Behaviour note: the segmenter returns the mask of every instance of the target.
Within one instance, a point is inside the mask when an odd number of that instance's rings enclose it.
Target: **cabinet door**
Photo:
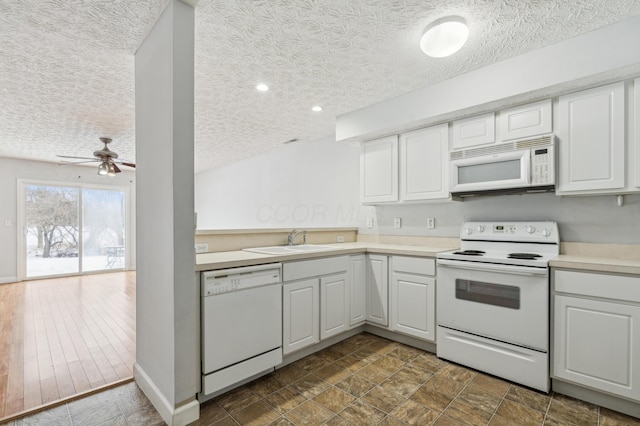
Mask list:
[[[390,202],[398,201],[398,137],[396,135],[374,141],[364,142],[361,147],[360,168],[360,181],[361,203]]]
[[[387,256],[379,255],[368,255],[367,282],[366,298],[367,302],[366,307],[366,320],[371,323],[388,326],[388,261]]]
[[[348,326],[347,292],[348,282],[348,275],[346,272],[339,274],[320,278],[320,339],[324,339],[347,330]]]
[[[400,145],[399,149],[400,163],[400,199],[404,201],[438,199],[445,199],[449,197],[448,148],[448,124],[436,126],[407,133],[400,135]]]
[[[552,105],[550,99],[500,111],[499,121],[499,139],[504,141],[513,139],[524,138],[552,132]]]
[[[287,354],[319,342],[319,280],[316,278],[292,283],[285,283],[283,286],[283,354]],[[256,317],[256,321],[261,320]]]
[[[349,289],[348,293],[349,303],[349,325],[354,326],[363,323],[366,317],[366,271],[367,271],[365,255],[355,255],[350,257],[350,278],[348,284]]]
[[[391,274],[390,293],[390,329],[427,340],[435,341],[435,279],[431,277],[394,272]]]
[[[558,194],[564,194],[575,192],[624,188],[625,184],[625,114],[624,83],[618,83],[560,97],[558,107],[559,171]]]
[[[640,400],[640,338],[640,307],[626,304],[621,304],[566,296],[556,295],[554,299],[554,335],[553,376],[624,397]]]
[[[453,122],[452,148],[455,150],[480,145],[490,144],[495,142],[495,113],[491,113],[460,120]]]

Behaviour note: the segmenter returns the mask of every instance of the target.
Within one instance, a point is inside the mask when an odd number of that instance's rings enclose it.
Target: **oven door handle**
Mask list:
[[[478,271],[484,271],[513,274],[529,276],[534,276],[547,275],[547,268],[529,267],[522,267],[510,265],[490,264],[491,263],[471,262],[457,261],[442,259],[438,259],[436,265],[451,268]]]

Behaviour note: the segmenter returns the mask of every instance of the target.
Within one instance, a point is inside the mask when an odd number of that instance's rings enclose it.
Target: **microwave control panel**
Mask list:
[[[555,182],[555,160],[554,145],[550,145],[550,146],[531,149],[531,164],[532,168],[531,173],[532,174],[531,179],[533,185],[553,185]]]

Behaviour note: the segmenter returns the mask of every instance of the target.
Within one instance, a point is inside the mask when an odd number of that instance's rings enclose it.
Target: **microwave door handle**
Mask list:
[[[498,272],[520,275],[532,276],[547,275],[547,268],[527,267],[521,267],[509,265],[492,264],[488,263],[473,262],[455,261],[443,259],[437,259],[437,265],[445,267],[477,271]]]

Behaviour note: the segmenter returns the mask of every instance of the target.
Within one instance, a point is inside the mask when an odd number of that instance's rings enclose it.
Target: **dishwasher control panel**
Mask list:
[[[218,295],[266,285],[282,283],[281,264],[271,264],[222,270],[208,271],[202,273],[202,296],[205,297]]]

